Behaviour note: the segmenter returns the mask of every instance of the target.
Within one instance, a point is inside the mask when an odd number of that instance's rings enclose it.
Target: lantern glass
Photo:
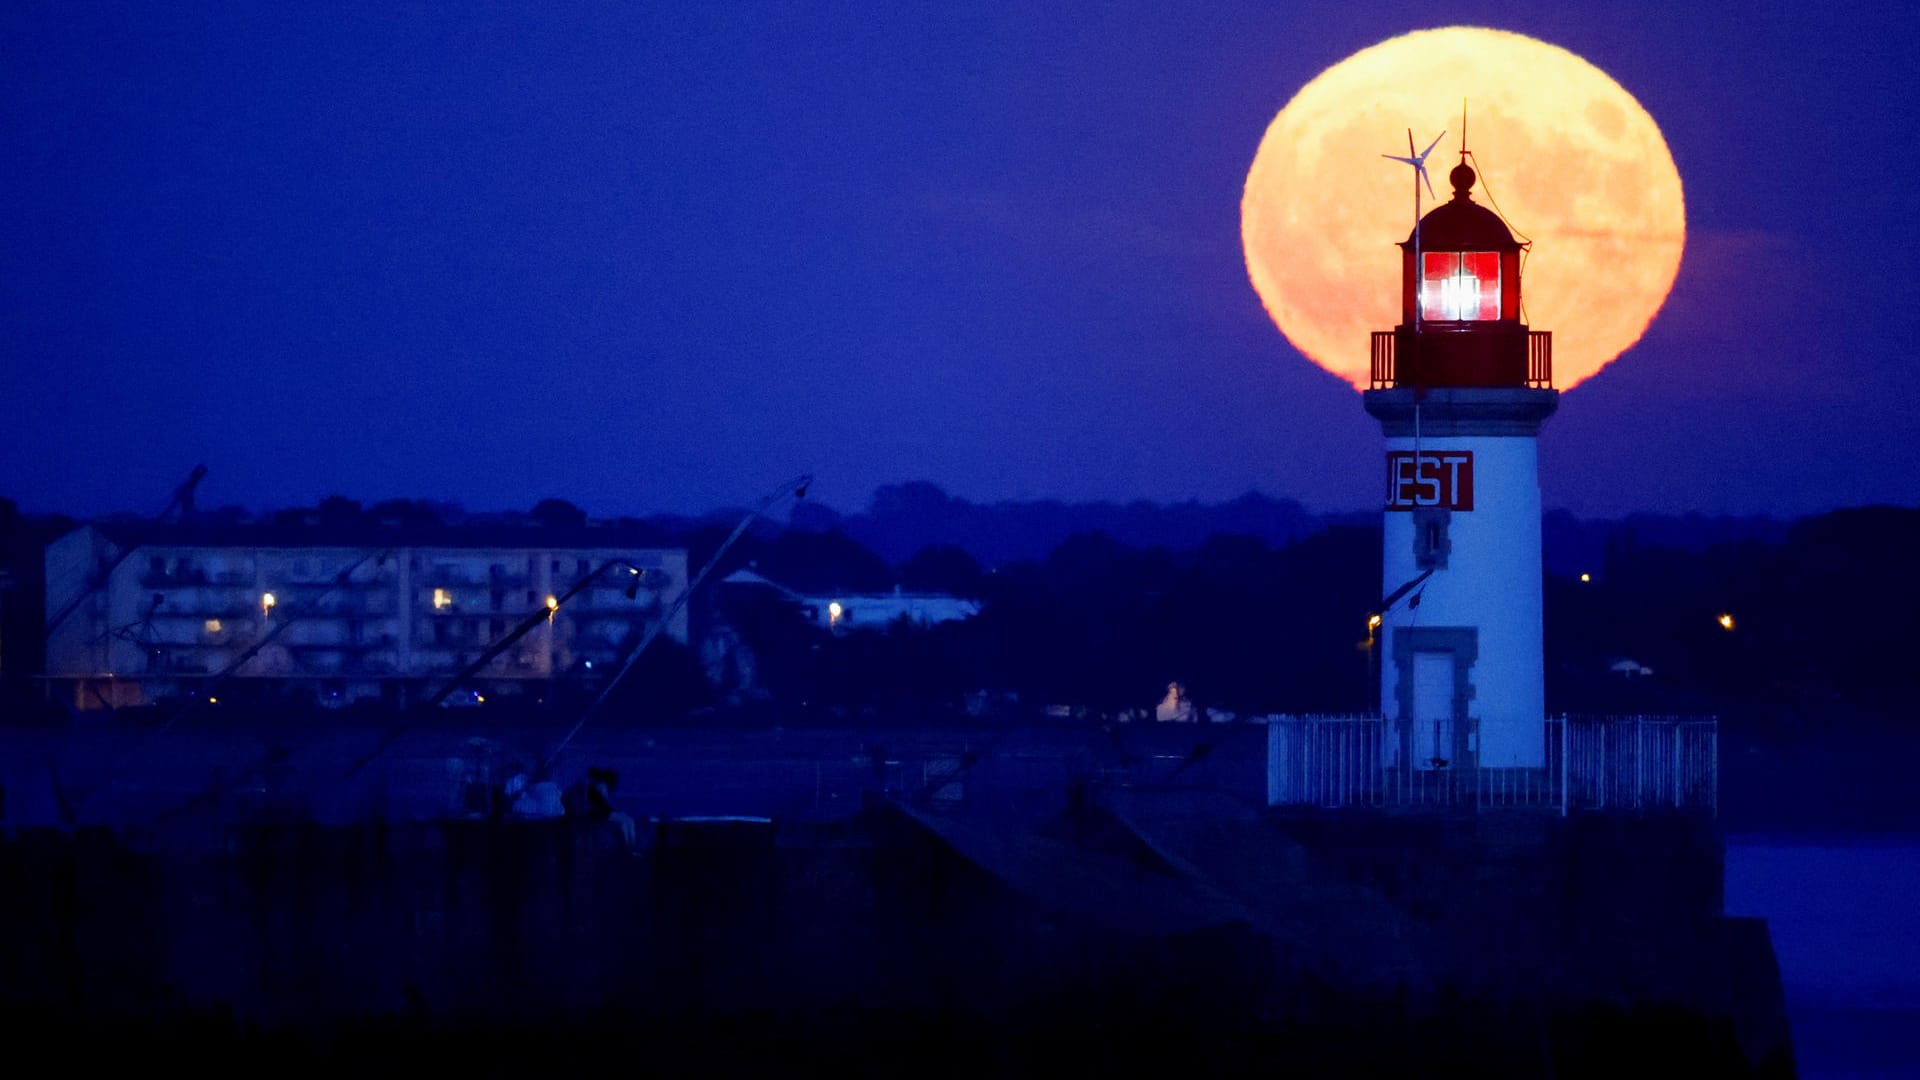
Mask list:
[[[1423,269],[1421,287],[1422,316],[1426,319],[1441,321],[1493,321],[1501,318],[1501,275],[1499,254],[1494,252],[1422,252]]]

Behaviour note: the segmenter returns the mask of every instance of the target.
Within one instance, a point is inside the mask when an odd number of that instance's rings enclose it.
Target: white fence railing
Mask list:
[[[1718,809],[1717,720],[1671,716],[1553,717],[1544,720],[1538,765],[1481,767],[1471,751],[1452,760],[1419,755],[1410,725],[1376,716],[1277,716],[1268,718],[1268,803],[1275,806],[1467,809],[1530,808],[1560,813],[1676,810],[1712,814]],[[1478,747],[1478,721],[1467,719],[1457,746]]]

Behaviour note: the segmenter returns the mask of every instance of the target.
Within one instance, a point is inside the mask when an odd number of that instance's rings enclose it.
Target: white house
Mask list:
[[[725,582],[732,585],[764,587],[775,591],[797,605],[808,619],[823,628],[838,631],[858,629],[883,629],[902,619],[922,626],[972,618],[980,612],[979,601],[944,594],[906,593],[897,588],[887,593],[864,593],[842,592],[803,593],[779,584],[750,569],[743,569],[726,576]]]

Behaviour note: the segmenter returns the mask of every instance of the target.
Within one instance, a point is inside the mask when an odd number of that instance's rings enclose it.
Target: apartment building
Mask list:
[[[278,680],[282,688],[333,705],[374,697],[397,705],[434,691],[534,613],[546,617],[474,677],[480,695],[535,692],[543,681],[572,677],[588,680],[622,661],[655,621],[665,618],[687,581],[687,552],[659,547],[651,534],[605,526],[557,528],[513,524],[416,527],[109,524],[82,526],[47,547],[47,676],[80,709],[146,704],[203,690],[224,673],[239,680]],[[683,609],[662,630],[684,643],[688,620]]]

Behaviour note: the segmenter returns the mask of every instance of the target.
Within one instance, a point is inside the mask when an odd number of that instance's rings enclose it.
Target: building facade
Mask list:
[[[330,706],[374,697],[398,705],[435,691],[533,615],[547,616],[472,677],[473,695],[523,693],[545,681],[617,667],[654,622],[666,617],[687,581],[687,552],[623,541],[647,539],[600,526],[565,529],[501,526],[293,531],[251,525],[215,528],[88,525],[47,546],[47,676],[82,709],[139,705],[195,693],[224,675],[243,680],[272,680]],[[663,633],[685,643],[688,617],[675,612]]]

